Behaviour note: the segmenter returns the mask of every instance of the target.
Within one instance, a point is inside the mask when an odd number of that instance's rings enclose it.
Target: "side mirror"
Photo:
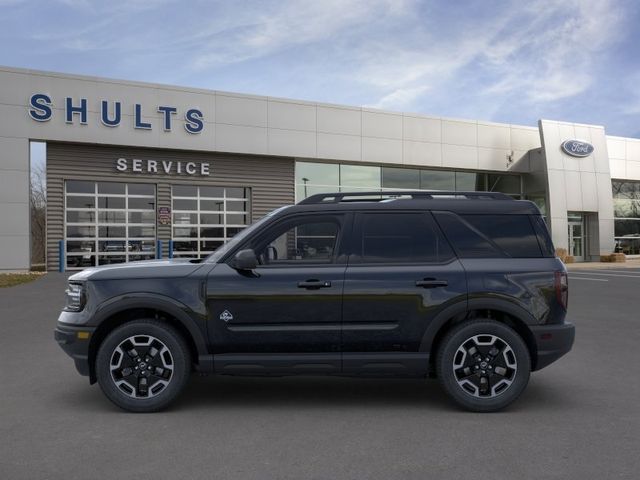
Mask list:
[[[256,255],[253,249],[245,249],[237,252],[234,259],[233,267],[238,270],[250,271],[255,269],[258,264]]]

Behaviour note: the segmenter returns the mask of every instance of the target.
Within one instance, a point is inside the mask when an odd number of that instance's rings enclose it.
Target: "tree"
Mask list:
[[[32,266],[44,265],[46,261],[46,169],[44,165],[32,165],[31,173],[30,204],[31,240],[31,262]]]

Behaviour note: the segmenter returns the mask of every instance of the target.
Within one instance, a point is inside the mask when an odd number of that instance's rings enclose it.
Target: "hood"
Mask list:
[[[81,271],[73,275],[68,279],[71,281],[104,280],[159,278],[177,278],[184,277],[189,275],[204,265],[203,263],[193,262],[189,259],[171,259],[167,260],[155,260],[137,261],[126,263],[89,268]]]

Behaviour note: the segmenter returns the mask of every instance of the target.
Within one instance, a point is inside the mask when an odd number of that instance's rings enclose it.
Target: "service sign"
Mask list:
[[[586,157],[593,153],[594,149],[593,145],[587,142],[573,139],[564,141],[561,145],[561,149],[567,154],[571,156],[578,157]]]
[[[115,167],[117,172],[139,174],[154,174],[177,175],[202,176],[209,176],[211,172],[211,168],[209,162],[202,162],[198,163],[189,161],[137,159],[117,158]]]

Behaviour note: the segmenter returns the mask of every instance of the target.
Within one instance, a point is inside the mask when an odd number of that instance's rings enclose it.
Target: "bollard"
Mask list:
[[[64,274],[66,265],[65,264],[64,240],[59,240],[58,244],[59,250],[59,272]]]

